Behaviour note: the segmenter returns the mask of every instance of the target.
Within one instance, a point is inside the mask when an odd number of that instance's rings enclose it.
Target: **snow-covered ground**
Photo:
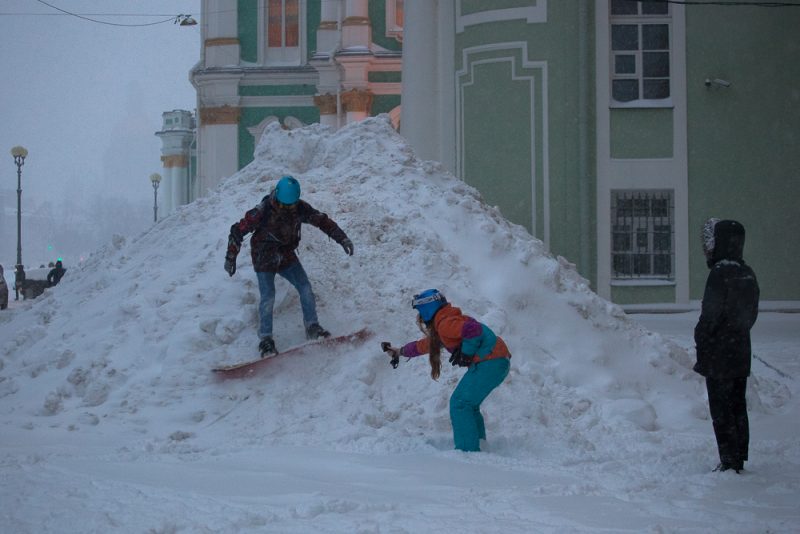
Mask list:
[[[691,335],[698,313],[626,316],[620,308],[597,297],[567,261],[548,255],[541,243],[482,203],[479,194],[431,162],[419,162],[383,116],[332,133],[316,125],[292,132],[268,127],[256,152],[256,160],[207,197],[183,208],[138,237],[118,237],[34,301],[11,302],[0,321],[0,532],[281,532],[413,533],[424,532],[791,532],[800,530],[800,444],[798,398],[800,314],[763,313],[754,329],[754,367],[748,393],[752,435],[750,460],[743,475],[710,472],[718,460],[702,380],[690,370],[694,360]],[[335,219],[356,244],[353,258],[311,226],[305,228],[300,254],[316,291],[322,325],[339,335],[365,327],[375,334],[364,343],[276,358],[257,377],[219,382],[210,367],[253,357],[257,344],[257,285],[245,245],[233,279],[222,270],[228,230],[285,173],[295,174],[303,186],[303,198]],[[510,376],[483,404],[489,439],[484,453],[453,451],[447,401],[463,370],[445,365],[439,382],[431,381],[425,357],[391,368],[378,342],[402,343],[418,337],[410,296],[429,287],[439,287],[451,301],[504,336],[514,355]],[[303,342],[298,295],[279,278],[274,329],[279,350]]]

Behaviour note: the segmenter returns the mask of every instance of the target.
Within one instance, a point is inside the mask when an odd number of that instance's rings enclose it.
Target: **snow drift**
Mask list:
[[[24,427],[61,425],[77,431],[113,432],[122,429],[142,435],[141,447],[192,450],[194,439],[213,425],[225,439],[213,445],[222,448],[236,443],[321,444],[340,450],[382,453],[428,448],[452,448],[447,400],[462,371],[445,365],[439,384],[430,379],[426,358],[404,362],[394,371],[378,345],[383,339],[398,344],[419,337],[410,303],[412,294],[428,287],[440,288],[452,303],[485,322],[505,338],[513,354],[510,377],[484,403],[490,451],[509,458],[556,455],[560,462],[583,462],[616,451],[620,460],[638,454],[652,462],[686,462],[660,445],[657,430],[680,430],[707,416],[702,383],[690,369],[693,358],[686,351],[635,325],[618,307],[596,296],[567,260],[549,255],[542,243],[483,203],[478,192],[431,162],[420,162],[383,116],[331,132],[318,125],[288,132],[273,124],[264,132],[253,162],[206,197],[182,208],[135,239],[119,237],[79,267],[72,266],[60,285],[15,314],[0,317],[0,394],[5,409]],[[316,292],[321,323],[336,335],[367,327],[375,334],[368,343],[275,360],[259,378],[219,383],[210,375],[212,365],[252,358],[256,354],[258,290],[246,243],[239,257],[237,274],[230,279],[222,268],[229,226],[260,200],[284,173],[298,177],[305,200],[337,221],[356,245],[353,258],[313,227],[305,227],[299,253]],[[274,335],[279,349],[303,342],[302,323],[297,293],[278,277]],[[787,394],[766,383],[771,393],[758,402],[777,405]],[[174,426],[169,435],[153,436],[151,430]]]

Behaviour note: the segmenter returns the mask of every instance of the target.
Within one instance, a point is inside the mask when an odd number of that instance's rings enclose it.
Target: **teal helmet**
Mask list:
[[[422,320],[427,323],[432,319],[438,310],[447,304],[445,296],[436,289],[428,289],[414,296],[412,302],[412,307],[417,310]]]
[[[275,189],[275,197],[280,204],[293,205],[299,200],[301,191],[299,182],[292,176],[287,175],[280,178]]]

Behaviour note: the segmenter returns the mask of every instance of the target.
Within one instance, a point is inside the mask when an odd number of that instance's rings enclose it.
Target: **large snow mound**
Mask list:
[[[482,201],[479,193],[434,163],[420,161],[383,116],[332,132],[318,125],[287,132],[274,124],[263,133],[253,163],[223,183],[207,197],[182,208],[135,239],[119,237],[79,267],[72,267],[60,285],[14,313],[0,315],[0,394],[4,411],[23,427],[62,426],[79,431],[129,430],[141,434],[143,447],[186,448],[210,426],[230,443],[321,444],[338,449],[379,453],[426,448],[452,448],[447,399],[463,371],[445,364],[439,383],[431,381],[426,357],[403,363],[393,371],[378,344],[384,340],[399,344],[419,337],[410,303],[412,293],[434,286],[443,291],[451,302],[490,326],[506,340],[513,354],[510,377],[483,403],[491,451],[507,457],[553,454],[586,462],[594,451],[620,451],[620,455],[667,455],[652,436],[665,429],[675,432],[707,418],[703,383],[690,369],[693,358],[684,350],[637,326],[616,306],[596,296],[570,263],[547,252],[543,244]],[[256,354],[258,290],[246,243],[239,257],[237,274],[231,279],[222,269],[229,227],[260,200],[284,173],[298,177],[305,200],[337,221],[356,245],[353,258],[313,227],[304,227],[299,254],[316,290],[321,323],[337,335],[367,326],[375,335],[363,345],[314,351],[276,360],[257,378],[220,382],[209,373],[212,366],[251,358]],[[280,350],[303,341],[299,301],[294,290],[278,277],[274,335]],[[762,380],[764,410],[785,400],[786,392]],[[173,425],[176,431],[167,436],[152,436],[148,431]]]

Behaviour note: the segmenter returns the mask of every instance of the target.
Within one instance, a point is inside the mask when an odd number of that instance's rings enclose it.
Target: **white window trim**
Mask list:
[[[397,24],[396,7],[397,0],[386,0],[386,37],[397,39],[401,43],[403,39],[403,26]]]
[[[672,96],[675,86],[674,80],[675,72],[675,65],[674,58],[675,48],[673,32],[673,6],[668,4],[668,13],[664,15],[650,15],[646,14],[628,15],[611,15],[611,0],[608,4],[609,29],[616,24],[634,24],[638,26],[641,35],[641,25],[646,24],[667,24],[669,34],[669,53],[670,73],[669,77],[670,87],[670,96],[664,99],[648,99],[642,98],[625,102],[615,100],[611,86],[614,79],[622,79],[626,77],[616,77],[614,63],[615,57],[618,53],[613,50],[611,40],[612,32],[609,31],[608,49],[610,62],[609,69],[609,107],[614,108],[674,108]],[[643,76],[641,69],[641,58],[643,50],[639,48],[635,53],[637,57],[637,74],[632,76],[626,78],[639,80],[641,91]]]
[[[299,66],[305,63],[305,59],[307,52],[306,42],[307,38],[306,32],[307,0],[298,0],[299,20],[298,47],[283,47],[283,54],[284,58],[279,59],[271,58],[268,50],[267,41],[267,8],[268,0],[259,0],[258,5],[258,64],[270,67],[293,66]]]

